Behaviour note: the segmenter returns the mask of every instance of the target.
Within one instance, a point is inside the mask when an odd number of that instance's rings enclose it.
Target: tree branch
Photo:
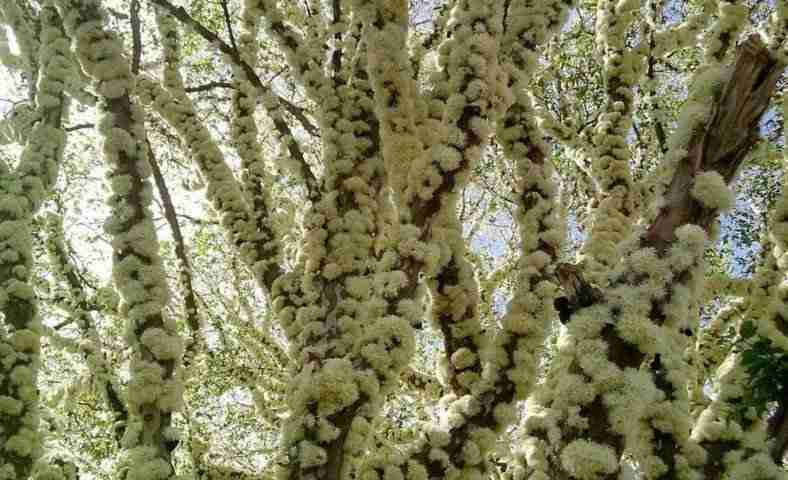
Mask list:
[[[131,0],[130,5],[130,19],[132,35],[132,51],[131,70],[134,75],[139,74],[142,52],[141,27],[139,15],[139,11],[140,7],[139,0]]]
[[[342,59],[343,53],[341,48],[342,32],[338,30],[334,35],[334,48],[331,57],[331,62],[335,84],[340,81],[340,73],[342,69]],[[332,0],[331,7],[332,5],[332,25],[335,29],[341,19],[342,12],[341,7],[341,0]]]
[[[230,42],[230,44],[234,51],[238,52],[238,49],[233,32],[229,9],[228,10],[227,0],[220,0],[221,5],[223,12],[225,22]]]
[[[65,131],[68,132],[76,131],[86,129],[90,129],[95,127],[95,125],[91,123],[81,123],[83,124],[78,124],[70,126],[65,128]]]
[[[199,315],[196,298],[192,282],[192,271],[187,249],[177,217],[176,211],[170,194],[149,139],[145,138],[148,155],[148,161],[151,167],[152,175],[162,203],[165,217],[170,227],[175,245],[175,254],[179,262],[179,279],[183,289],[185,318],[191,332],[192,340],[187,346],[187,350],[184,356],[184,366],[188,367],[198,350],[198,346],[202,343]]]
[[[228,89],[234,89],[234,86],[228,82],[218,81],[209,82],[208,83],[184,88],[186,93],[197,93],[211,90],[219,88]]]

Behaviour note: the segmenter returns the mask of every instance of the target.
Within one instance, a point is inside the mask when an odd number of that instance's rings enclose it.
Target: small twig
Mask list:
[[[228,10],[227,0],[221,0],[221,4],[228,33],[230,44],[234,51],[238,52],[238,49],[233,32],[229,9]]]
[[[70,132],[85,129],[89,129],[94,127],[94,124],[90,123],[84,123],[82,124],[78,124],[68,127],[64,128],[66,132]]]
[[[177,217],[183,218],[189,221],[198,225],[219,225],[219,222],[214,220],[206,220],[194,217],[186,214],[178,213]]]
[[[106,10],[113,16],[118,19],[122,20],[126,20],[130,17],[129,16],[121,12],[109,7],[106,7]]]
[[[650,97],[650,104],[652,112],[652,120],[654,123],[655,132],[658,142],[659,148],[663,155],[667,153],[668,149],[667,144],[667,138],[664,127],[657,116],[657,112],[659,109],[659,104],[654,92],[652,90]],[[648,64],[647,77],[652,81],[654,81],[656,77],[655,66],[656,60],[653,54],[653,51],[656,45],[656,40],[653,28],[650,32],[650,39],[649,37],[650,48],[648,58]]]
[[[139,74],[142,50],[141,31],[141,25],[139,17],[139,8],[140,10],[139,0],[131,0],[130,7],[130,19],[132,35],[132,56],[131,69],[133,74]]]
[[[70,317],[57,324],[53,327],[53,330],[58,331],[63,328],[73,323],[75,319],[76,318]]]
[[[228,82],[217,81],[199,85],[185,88],[185,92],[190,93],[195,93],[207,91],[217,88],[234,89],[233,85]]]

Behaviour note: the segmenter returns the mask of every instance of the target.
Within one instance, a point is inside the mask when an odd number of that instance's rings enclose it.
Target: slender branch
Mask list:
[[[653,88],[649,88],[648,97],[648,103],[651,108],[652,119],[660,151],[664,154],[668,152],[667,137],[662,121],[658,118],[657,113],[660,109],[659,103],[653,90]],[[649,80],[648,85],[653,85],[656,77],[655,66],[656,60],[654,50],[656,47],[656,40],[654,31],[651,29],[649,39],[650,45],[648,59],[648,65],[646,75]],[[652,10],[653,13],[655,7]]]
[[[131,0],[130,5],[130,19],[132,35],[132,51],[131,70],[134,75],[139,74],[142,53],[141,26],[139,15],[140,5],[138,0]]]
[[[189,87],[185,87],[185,93],[197,93],[212,90],[217,88],[230,89],[234,89],[234,86],[228,82],[218,81],[210,82],[204,84]]]
[[[788,452],[788,400],[782,398],[778,403],[778,407],[775,413],[769,418],[768,425],[768,433],[772,443],[770,451],[774,462],[778,464],[782,463],[784,458]]]
[[[193,360],[197,346],[201,343],[200,322],[196,298],[192,282],[192,275],[191,266],[188,256],[188,252],[178,220],[176,211],[168,188],[149,140],[146,137],[146,143],[148,154],[148,161],[151,167],[152,175],[160,197],[165,217],[171,229],[175,245],[175,254],[179,261],[179,279],[183,289],[185,317],[193,338],[184,357],[184,364]]]
[[[75,319],[73,317],[69,317],[52,327],[55,331],[61,330],[63,328],[73,323],[74,323]]]
[[[177,216],[185,219],[197,225],[221,225],[218,221],[213,220],[209,220],[198,218],[182,213],[178,213]]]
[[[232,46],[233,50],[238,51],[237,43],[236,43],[231,21],[230,14],[227,3],[227,0],[221,0],[221,4],[223,12],[225,22],[228,33],[231,47]]]
[[[81,123],[83,124],[78,124],[68,127],[65,128],[65,131],[68,132],[76,131],[86,129],[94,128],[95,125],[91,123]]]
[[[109,8],[106,8],[107,12],[114,17],[121,20],[125,20],[129,19],[129,16],[117,10],[107,7]]]

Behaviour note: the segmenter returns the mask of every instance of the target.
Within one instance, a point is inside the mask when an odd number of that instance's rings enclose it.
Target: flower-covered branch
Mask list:
[[[172,426],[172,413],[182,406],[183,387],[177,371],[183,352],[183,344],[173,320],[166,317],[164,312],[169,295],[150,207],[152,191],[142,110],[130,101],[135,85],[128,61],[122,56],[120,39],[105,27],[106,18],[100,4],[91,0],[58,0],[57,4],[64,17],[64,24],[73,41],[81,67],[93,79],[96,91],[99,95],[102,115],[98,128],[103,140],[103,153],[108,166],[112,194],[109,201],[113,216],[105,223],[105,228],[112,238],[113,256],[113,278],[122,300],[121,312],[127,320],[126,340],[133,349],[127,401],[129,417],[122,443],[127,452],[116,468],[126,476],[138,476],[144,472],[150,479],[165,480],[173,476],[172,453],[178,442],[178,437]]]
[[[745,306],[739,305],[738,322],[727,327],[736,331],[736,347],[733,352],[721,352],[715,357],[723,359],[718,368],[715,397],[699,416],[693,430],[693,439],[701,444],[708,453],[702,468],[706,479],[739,478],[780,479],[783,475],[780,469],[784,447],[780,432],[774,431],[774,424],[780,424],[780,411],[785,405],[784,399],[777,399],[777,411],[767,424],[766,415],[748,402],[753,384],[746,360],[755,339],[761,340],[781,351],[788,351],[788,328],[783,317],[786,299],[781,287],[786,271],[783,257],[788,243],[783,227],[788,217],[788,192],[783,181],[783,194],[777,203],[770,227],[769,239],[764,239],[764,260],[756,274]]]
[[[501,115],[512,99],[506,83],[506,74],[498,62],[503,13],[500,5],[494,2],[463,2],[457,4],[447,25],[447,37],[439,48],[438,62],[441,68],[432,79],[434,96],[427,105],[428,111],[424,125],[431,125],[431,118],[444,117],[431,138],[425,138],[428,151],[413,158],[410,169],[403,172],[406,187],[398,206],[404,223],[410,223],[426,235],[429,248],[440,247],[439,256],[432,260],[422,261],[428,268],[427,273],[432,299],[431,317],[442,333],[445,349],[446,382],[459,397],[472,392],[475,384],[481,381],[481,354],[486,341],[481,326],[477,305],[479,301],[478,284],[466,255],[466,247],[456,209],[459,196],[468,179],[468,172],[480,160],[491,132],[491,123]]]
[[[48,234],[46,238],[45,245],[56,279],[67,284],[70,296],[64,304],[73,317],[81,337],[79,344],[79,353],[83,356],[103,394],[108,407],[115,417],[115,438],[120,444],[128,418],[128,412],[117,377],[106,359],[91,311],[97,308],[89,302],[89,294],[79,276],[66,245],[61,216],[52,214],[46,218]]]
[[[770,19],[769,28],[769,48],[776,54],[782,55],[784,59],[788,50],[788,44],[785,43],[788,36],[788,2],[785,0],[778,0],[775,4],[775,10]]]
[[[785,318],[786,294],[782,286],[786,276],[786,249],[788,245],[788,189],[784,179],[782,195],[778,200],[769,227],[769,236],[763,243],[763,262],[756,274],[747,301],[747,310],[741,314],[742,321],[735,327],[742,346],[728,356],[719,368],[717,397],[701,414],[693,430],[693,436],[709,452],[703,468],[706,478],[750,478],[779,479],[784,474],[780,470],[786,444],[786,434],[782,431],[786,405],[785,399],[777,398],[777,410],[768,421],[765,414],[757,410],[745,400],[753,386],[745,359],[753,347],[749,342],[757,338],[781,352],[788,352],[788,325]],[[784,98],[783,110],[788,110],[788,101]],[[767,442],[772,438],[772,446]]]
[[[605,58],[603,70],[607,100],[604,111],[597,121],[592,138],[595,151],[591,164],[591,171],[599,190],[598,204],[593,212],[593,221],[583,247],[583,258],[588,279],[600,284],[605,284],[605,276],[618,258],[617,245],[630,234],[634,216],[639,210],[638,192],[634,187],[630,165],[631,153],[627,138],[632,127],[632,117],[634,105],[634,88],[645,71],[643,48],[626,48],[627,33],[635,21],[641,2],[637,0],[618,1],[604,0],[597,3],[596,50]]]
[[[235,88],[232,93],[232,117],[230,121],[230,132],[233,145],[241,160],[241,180],[250,210],[253,224],[258,232],[271,235],[273,231],[271,213],[273,209],[269,191],[272,184],[272,179],[262,154],[263,150],[259,138],[259,133],[254,115],[259,91],[245,77],[241,69],[233,64],[233,83]],[[242,14],[242,31],[240,39],[241,53],[243,57],[253,61],[258,56],[257,37],[259,15],[250,4],[252,2],[245,2]],[[308,193],[314,200],[316,193],[312,187]]]
[[[365,441],[374,418],[388,392],[397,385],[400,371],[411,358],[414,346],[411,324],[419,311],[410,298],[402,298],[397,294],[409,286],[387,232],[391,210],[384,188],[385,173],[380,157],[380,138],[366,66],[366,58],[359,55],[356,62],[348,62],[353,69],[349,81],[337,88],[338,104],[330,97],[321,105],[323,156],[326,172],[323,178],[323,198],[307,212],[304,220],[305,244],[300,254],[299,268],[278,282],[279,294],[275,301],[279,321],[289,338],[297,372],[291,385],[290,395],[291,417],[284,423],[283,446],[286,463],[281,470],[282,475],[292,479],[309,478],[339,479],[352,469],[357,458],[366,449]],[[358,48],[366,53],[366,45]]]
[[[34,41],[37,51],[35,63],[40,69],[38,87],[35,91],[36,115],[41,121],[33,125],[15,171],[2,173],[0,177],[0,192],[3,207],[0,213],[0,249],[2,253],[0,268],[0,307],[3,317],[0,328],[0,421],[3,426],[0,434],[0,479],[24,480],[28,478],[35,462],[41,454],[41,441],[38,431],[38,377],[41,325],[38,317],[31,278],[32,260],[32,219],[45,200],[56,180],[67,138],[61,126],[68,106],[63,92],[68,63],[68,42],[60,25],[60,17],[49,2],[42,6],[40,43]],[[15,7],[5,4],[6,14]],[[33,48],[32,38],[30,42],[24,49]]]

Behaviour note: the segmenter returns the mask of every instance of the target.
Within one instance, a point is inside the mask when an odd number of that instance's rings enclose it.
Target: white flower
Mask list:
[[[694,184],[692,190],[692,196],[702,204],[706,208],[724,211],[732,207],[734,202],[734,197],[733,193],[726,183],[723,177],[715,171],[706,171],[696,174]]]

